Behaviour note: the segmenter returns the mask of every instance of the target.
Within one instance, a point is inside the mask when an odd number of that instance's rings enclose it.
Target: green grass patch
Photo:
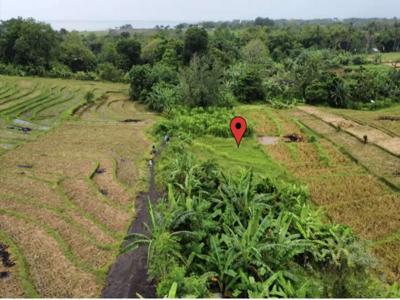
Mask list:
[[[213,159],[219,164],[224,171],[229,172],[239,172],[245,169],[253,169],[254,172],[261,175],[267,175],[271,177],[283,179],[289,179],[290,176],[286,169],[273,160],[264,150],[262,146],[253,138],[244,138],[239,148],[237,146],[233,138],[231,139],[227,139],[208,136],[207,137],[195,139],[190,148],[191,151],[194,155],[202,160]]]

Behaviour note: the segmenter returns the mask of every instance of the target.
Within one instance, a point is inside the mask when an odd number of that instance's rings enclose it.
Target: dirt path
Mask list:
[[[155,284],[148,281],[147,255],[148,251],[147,246],[141,246],[134,251],[120,255],[109,271],[106,285],[102,293],[102,298],[133,298],[137,297],[152,298],[156,297]],[[149,168],[149,187],[147,193],[141,193],[136,200],[136,216],[134,221],[128,231],[128,234],[137,233],[148,235],[149,233],[143,224],[149,224],[148,203],[149,199],[153,204],[160,198],[156,188],[155,177],[155,167],[153,163]],[[123,243],[121,249],[127,244]]]
[[[397,156],[400,156],[400,137],[392,136],[376,128],[371,127],[366,125],[360,124],[352,120],[347,119],[337,115],[322,111],[315,107],[307,106],[300,106],[298,109],[306,113],[314,116],[329,124],[346,132],[356,137],[362,141],[365,135],[368,136],[368,141]]]

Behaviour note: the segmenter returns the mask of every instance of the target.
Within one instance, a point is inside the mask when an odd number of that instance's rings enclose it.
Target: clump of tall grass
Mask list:
[[[198,162],[186,152],[183,143],[167,149],[166,160],[161,171],[162,184],[166,189],[166,194],[155,207],[150,204],[151,222],[149,226],[150,236],[132,235],[128,237],[129,245],[126,250],[131,250],[142,244],[149,244],[148,260],[150,277],[157,281],[157,296],[190,297],[209,297],[216,294],[225,297],[351,297],[384,295],[384,289],[365,272],[373,262],[350,228],[325,222],[322,213],[310,206],[308,193],[302,186],[256,177],[250,169],[236,177],[223,174],[219,166],[212,162]]]

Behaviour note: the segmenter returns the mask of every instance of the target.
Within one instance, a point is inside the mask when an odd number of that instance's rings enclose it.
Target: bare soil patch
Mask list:
[[[261,144],[266,145],[273,145],[278,143],[280,139],[279,137],[267,136],[261,136],[263,137],[258,137],[258,140]]]

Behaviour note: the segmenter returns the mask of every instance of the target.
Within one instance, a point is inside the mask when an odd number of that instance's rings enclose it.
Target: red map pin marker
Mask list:
[[[247,123],[245,119],[241,117],[236,117],[232,119],[230,126],[231,131],[236,141],[238,147],[239,147],[242,139],[247,129]]]

